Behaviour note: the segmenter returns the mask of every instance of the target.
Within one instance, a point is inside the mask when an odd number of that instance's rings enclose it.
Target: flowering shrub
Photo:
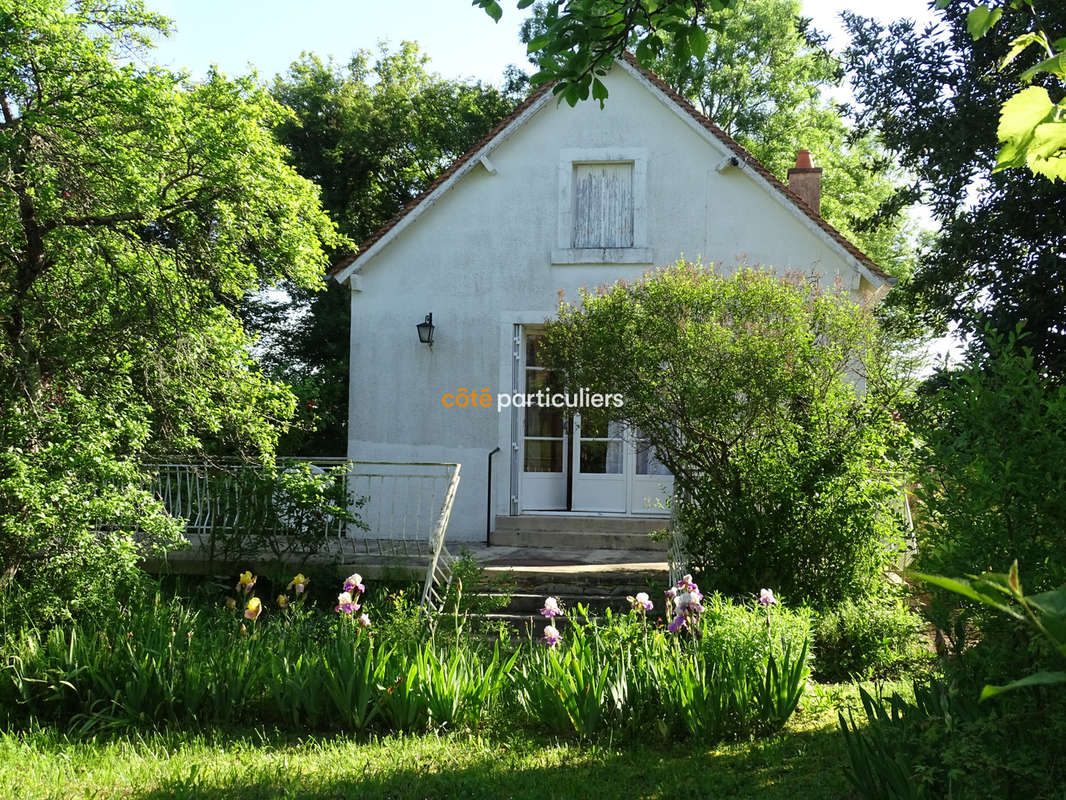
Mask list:
[[[563,640],[558,629],[550,624],[545,626],[542,639],[549,647],[553,647]]]
[[[544,605],[540,610],[540,614],[548,618],[552,618],[563,614],[562,608],[555,597],[550,596],[545,598]]]
[[[668,601],[672,601],[674,608],[674,620],[668,625],[668,630],[673,633],[687,627],[697,631],[699,616],[703,609],[703,595],[699,590],[697,584],[692,580],[692,576],[688,574],[678,581],[675,587],[672,587],[665,592]]]
[[[581,606],[568,616],[568,636],[565,642],[551,623],[540,640],[545,646],[532,646],[516,670],[516,695],[529,725],[556,733],[574,733],[587,738],[618,727],[646,737],[648,731],[712,740],[747,733],[761,733],[781,728],[794,710],[806,685],[809,620],[805,612],[783,610],[770,589],[760,593],[758,601],[748,606],[732,605],[716,595],[707,600],[689,574],[665,592],[674,619],[667,626],[648,624],[646,614],[652,604],[645,592],[629,598],[630,612],[619,616],[607,611],[601,620],[592,620]],[[739,640],[735,648],[728,639],[735,635]]]
[[[640,592],[633,596],[626,596],[632,611],[644,614],[653,610],[654,605],[646,592]]]
[[[675,587],[674,607],[685,624],[674,633],[647,617],[651,600],[642,592],[631,599],[629,612],[593,619],[581,605],[568,613],[565,637],[558,629],[559,602],[544,601],[547,621],[542,638],[515,647],[457,635],[454,640],[389,636],[388,607],[378,619],[382,635],[370,631],[371,618],[362,605],[367,588],[358,574],[347,578],[331,615],[311,611],[306,593],[279,596],[275,615],[254,592],[257,577],[247,572],[237,584],[243,601],[196,611],[158,598],[132,605],[98,628],[54,628],[46,635],[31,631],[7,643],[0,666],[0,722],[17,725],[29,720],[70,722],[82,730],[139,726],[151,719],[160,725],[254,723],[294,728],[328,727],[354,731],[477,728],[492,708],[515,709],[526,723],[546,732],[593,737],[610,730],[712,739],[765,732],[782,726],[795,707],[806,675],[806,635],[799,637],[792,612],[775,605],[732,606],[716,596],[705,599],[689,576]],[[725,647],[718,629],[742,634],[739,647]],[[761,640],[757,647],[744,644],[744,637]]]

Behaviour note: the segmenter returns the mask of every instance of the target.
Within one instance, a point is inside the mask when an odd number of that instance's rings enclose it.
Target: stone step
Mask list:
[[[647,550],[623,550],[611,549],[579,550],[575,549],[478,546],[469,551],[493,583],[501,581],[520,593],[568,595],[625,595],[644,590],[654,595],[662,591],[668,579],[668,565],[664,552]]]
[[[517,516],[496,516],[494,528],[498,532],[530,532],[534,531],[555,532],[630,534],[644,535],[652,531],[665,529],[669,523],[669,517],[584,516],[573,514],[528,514]]]
[[[563,571],[558,568],[544,567],[489,567],[485,570],[490,574],[505,577],[519,589],[529,593],[545,595],[581,596],[610,595],[623,597],[639,591],[662,592],[668,580],[668,570],[665,564],[650,563],[631,565],[631,569],[624,570],[616,569],[604,571],[591,566],[573,566]]]
[[[509,594],[489,591],[477,593],[482,597],[495,599],[506,604],[497,606],[499,613],[526,614],[534,614],[538,615],[546,597],[550,595],[556,597],[564,609],[574,608],[579,604],[584,605],[593,614],[601,613],[607,608],[617,611],[628,611],[629,605],[625,594],[577,594],[566,591],[552,593],[513,593]],[[572,587],[558,587],[566,590]]]
[[[479,619],[482,624],[489,626],[494,626],[502,622],[506,623],[514,629],[520,639],[528,638],[532,633],[533,639],[539,639],[543,634],[543,630],[546,625],[552,624],[561,632],[565,631],[569,624],[566,616],[557,616],[550,620],[538,614],[527,614],[502,612],[481,615]]]
[[[633,550],[638,549],[665,552],[667,548],[666,542],[652,540],[647,533],[629,533],[546,530],[497,530],[490,535],[490,545],[499,546],[545,548],[598,549]]]

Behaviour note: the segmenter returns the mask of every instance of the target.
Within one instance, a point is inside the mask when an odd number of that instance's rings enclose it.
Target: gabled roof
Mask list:
[[[406,217],[454,176],[466,165],[476,163],[474,156],[487,147],[506,129],[549,97],[553,83],[545,83],[532,93],[509,114],[501,120],[464,154],[457,159],[418,195],[407,203],[387,222],[359,244],[357,252],[344,257],[331,268],[329,274],[335,276],[343,271],[361,257],[377,242],[393,229]]]
[[[430,205],[457,180],[485,157],[497,140],[508,136],[551,97],[551,82],[542,85],[495,126],[477,143],[448,167],[420,194],[405,205],[385,224],[360,244],[357,252],[340,259],[328,273],[339,281],[345,280],[354,270],[357,261],[388,243],[381,241],[408,224],[426,207]],[[640,66],[633,55],[627,51],[622,56],[621,65],[640,76],[668,99],[677,111],[690,118],[704,131],[723,145],[771,189],[777,192],[860,265],[860,270],[874,283],[895,283],[894,279],[807,204],[785,184],[777,178],[745,148],[651,71]]]

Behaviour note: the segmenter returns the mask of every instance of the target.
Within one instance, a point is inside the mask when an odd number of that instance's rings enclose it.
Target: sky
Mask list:
[[[378,41],[416,40],[432,60],[432,69],[449,78],[474,78],[490,83],[499,83],[506,65],[515,64],[527,69],[524,46],[518,40],[518,30],[524,13],[516,10],[514,0],[503,0],[504,16],[499,24],[464,0],[231,0],[148,0],[149,6],[175,20],[176,33],[160,43],[154,61],[175,68],[187,68],[194,77],[201,77],[213,62],[229,75],[246,74],[252,64],[264,78],[283,71],[305,51],[344,62],[358,49],[376,49]],[[831,35],[834,48],[847,44],[838,15],[845,9],[884,20],[907,17],[923,21],[931,19],[925,0],[803,0],[804,14],[812,18],[816,28]]]

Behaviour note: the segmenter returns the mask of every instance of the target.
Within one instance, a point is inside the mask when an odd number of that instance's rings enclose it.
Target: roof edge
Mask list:
[[[332,266],[327,275],[342,283],[354,270],[355,263],[370,254],[389,234],[396,235],[405,219],[414,220],[412,213],[433,195],[446,191],[453,179],[459,179],[464,167],[476,165],[483,151],[489,148],[499,136],[528,115],[532,115],[546,98],[551,96],[550,91],[555,82],[549,82],[541,85],[487,132],[484,136],[451,164],[420,193],[409,201],[387,222],[359,244],[355,252],[343,257]]]
[[[871,283],[895,285],[897,279],[887,273],[867,255],[843,235],[840,231],[807,205],[805,201],[772,173],[744,147],[709,118],[696,109],[692,104],[653,72],[641,66],[632,53],[626,50],[620,60],[632,70],[637,72],[742,161],[749,168],[787,200],[853,258]]]
[[[744,165],[777,192],[855,261],[861,273],[874,285],[894,285],[897,281],[818,213],[813,210],[794,192],[772,173],[745,148],[715,123],[703,114],[652,71],[640,66],[633,54],[627,50],[618,61],[626,68],[636,72],[701,127],[741,160]],[[497,137],[535,111],[534,107],[548,97],[554,81],[540,86],[493,127],[476,143],[457,159],[421,192],[402,207],[390,220],[361,242],[356,251],[336,261],[326,275],[342,283],[355,271],[357,262],[375,253],[418,216],[417,209],[435,195],[439,197],[468,169],[477,164],[482,151],[487,150]]]

